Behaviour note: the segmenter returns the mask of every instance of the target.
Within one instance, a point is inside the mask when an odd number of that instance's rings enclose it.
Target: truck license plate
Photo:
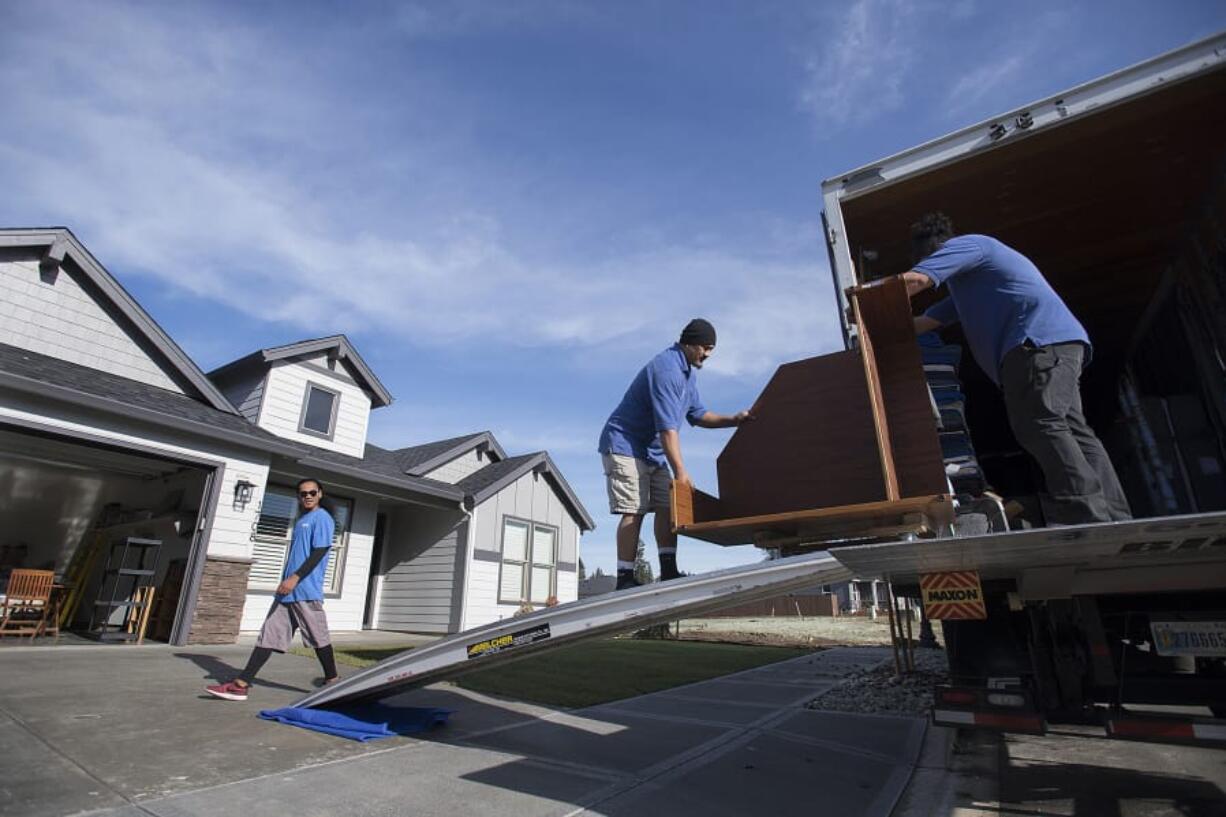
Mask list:
[[[1151,629],[1158,654],[1164,656],[1226,656],[1226,621],[1159,621],[1151,620]]]

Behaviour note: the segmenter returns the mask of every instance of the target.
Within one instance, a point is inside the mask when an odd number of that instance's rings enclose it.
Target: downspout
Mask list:
[[[460,613],[458,623],[458,630],[462,632],[467,629],[467,604],[469,596],[469,586],[472,576],[474,542],[476,541],[476,517],[475,508],[471,511],[465,508],[466,524],[466,540],[464,544],[465,551],[463,580],[460,587]]]

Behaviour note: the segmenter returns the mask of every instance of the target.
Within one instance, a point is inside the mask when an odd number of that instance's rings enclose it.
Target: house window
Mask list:
[[[249,587],[274,590],[281,580],[294,526],[300,515],[300,508],[294,487],[270,484],[266,487],[258,519],[252,536],[254,565],[250,568]],[[325,594],[336,594],[340,592],[353,506],[352,500],[327,494],[321,504],[333,517],[336,527],[323,583]]]
[[[534,604],[544,604],[550,596],[556,595],[556,563],[558,531],[554,527],[512,518],[504,517],[502,556],[498,599],[500,603],[517,604],[528,601]]]
[[[309,381],[306,387],[299,427],[300,432],[331,439],[334,433],[336,417],[341,393]]]

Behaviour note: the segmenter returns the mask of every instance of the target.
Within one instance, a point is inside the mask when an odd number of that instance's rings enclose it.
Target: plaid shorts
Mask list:
[[[255,646],[271,649],[277,652],[286,652],[292,644],[293,636],[296,630],[301,630],[303,643],[308,647],[319,648],[331,645],[330,634],[322,601],[300,601],[283,603],[275,599],[261,630]]]

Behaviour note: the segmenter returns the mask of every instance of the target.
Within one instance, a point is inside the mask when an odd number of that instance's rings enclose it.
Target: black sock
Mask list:
[[[256,675],[269,658],[273,652],[270,648],[256,647],[253,651],[246,666],[237,678],[246,684],[250,684]]]
[[[627,584],[631,584],[635,583],[635,579],[634,570],[631,568],[619,568],[617,572],[617,583],[619,587]]]
[[[677,566],[675,553],[661,553],[659,556],[661,572],[661,580],[665,580],[679,577]]]
[[[331,679],[337,677],[338,673],[336,667],[335,659],[332,644],[327,646],[316,648],[315,652],[323,669],[325,679]]]

